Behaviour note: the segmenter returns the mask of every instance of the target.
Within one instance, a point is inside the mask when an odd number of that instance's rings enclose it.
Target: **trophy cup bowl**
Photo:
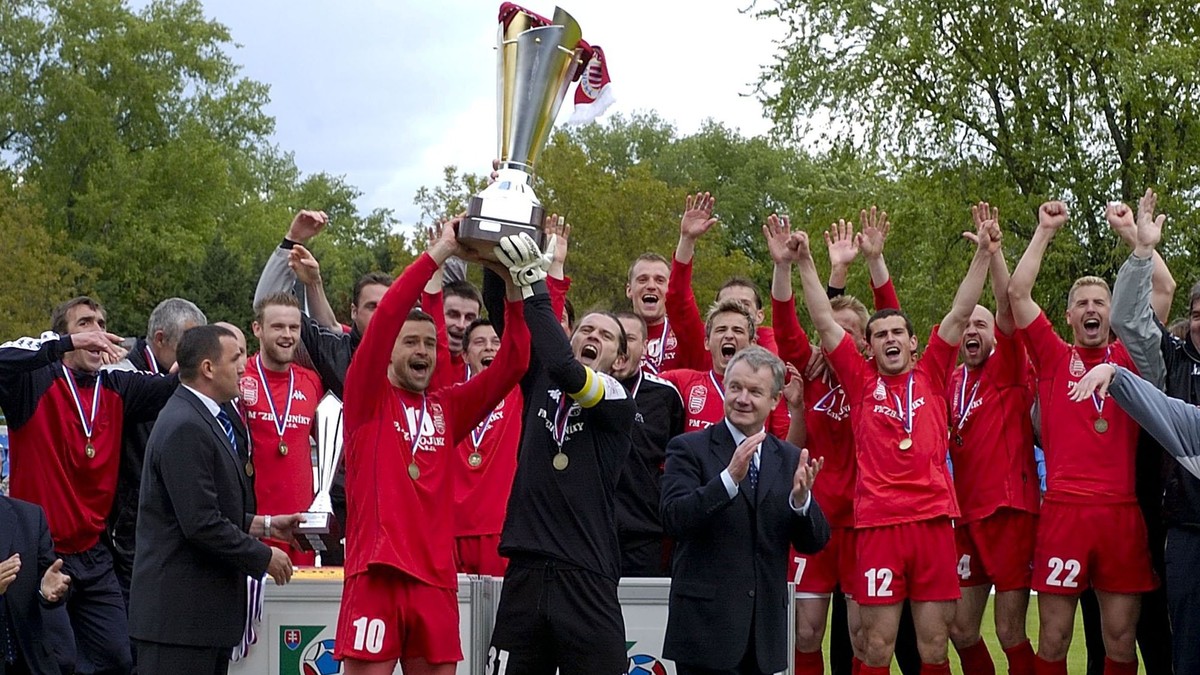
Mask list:
[[[466,219],[459,225],[458,238],[461,245],[484,259],[496,260],[493,249],[504,237],[526,232],[540,245],[544,245],[543,224],[545,212],[532,187],[534,166],[549,137],[555,119],[571,83],[582,65],[581,30],[577,22],[561,8],[556,8],[551,25],[536,25],[530,15],[519,11],[507,24],[501,23],[498,32],[497,84],[499,152],[500,163],[497,180],[469,201]]]
[[[304,521],[297,528],[297,540],[303,550],[323,553],[340,549],[342,545],[342,528],[333,514],[329,491],[340,459],[343,445],[342,420],[342,402],[333,393],[326,393],[317,407],[317,419],[318,433],[317,454],[318,460],[315,498],[309,509],[303,513]]]

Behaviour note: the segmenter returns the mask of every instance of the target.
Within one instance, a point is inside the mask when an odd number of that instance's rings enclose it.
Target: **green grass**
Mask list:
[[[992,602],[990,599],[983,619],[982,634],[989,647],[998,674],[1007,672],[1007,662],[995,633]],[[1068,672],[1072,675],[1085,673],[1086,665],[1086,654],[1081,616],[1077,610],[1074,633],[1068,656]],[[1038,626],[1037,596],[1032,596],[1030,602],[1027,624],[1027,631],[1036,650]],[[949,655],[952,671],[957,674],[962,672],[958,657],[952,645],[949,646]],[[828,630],[822,651],[828,656]],[[892,668],[893,675],[900,675],[900,668],[893,663]],[[1145,666],[1139,666],[1143,673]]]

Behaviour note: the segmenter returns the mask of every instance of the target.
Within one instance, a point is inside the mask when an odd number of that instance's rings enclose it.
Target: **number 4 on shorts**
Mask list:
[[[957,568],[957,572],[961,579],[965,580],[969,579],[971,575],[970,566],[970,561],[971,559],[969,554],[964,554],[959,559]]]

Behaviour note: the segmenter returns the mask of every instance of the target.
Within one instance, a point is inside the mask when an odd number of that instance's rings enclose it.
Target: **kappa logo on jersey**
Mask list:
[[[707,388],[703,385],[698,384],[690,388],[688,395],[688,409],[691,414],[698,414],[703,411],[707,400]]]
[[[245,376],[240,380],[240,384],[241,397],[244,403],[248,406],[253,406],[257,404],[259,397],[259,381],[250,376]]]
[[[1086,367],[1075,350],[1071,350],[1071,359],[1069,365],[1069,371],[1072,377],[1082,377],[1086,371]]]
[[[306,401],[308,400],[305,394],[299,390],[295,390],[292,396],[292,400]]]
[[[887,391],[886,387],[881,378],[877,378],[877,383],[873,393],[873,398],[878,401],[882,401],[886,399]]]

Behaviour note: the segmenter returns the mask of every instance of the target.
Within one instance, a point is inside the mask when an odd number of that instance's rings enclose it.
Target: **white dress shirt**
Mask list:
[[[722,481],[731,500],[737,497],[739,490],[739,485],[733,479],[728,469],[724,469],[720,475]],[[722,420],[733,437],[736,449],[748,437],[726,419]],[[800,515],[806,515],[812,498],[810,490],[803,505],[798,508],[793,502],[790,490],[789,492],[788,502],[793,511]],[[751,461],[756,467],[760,467],[761,442],[752,456]]]

